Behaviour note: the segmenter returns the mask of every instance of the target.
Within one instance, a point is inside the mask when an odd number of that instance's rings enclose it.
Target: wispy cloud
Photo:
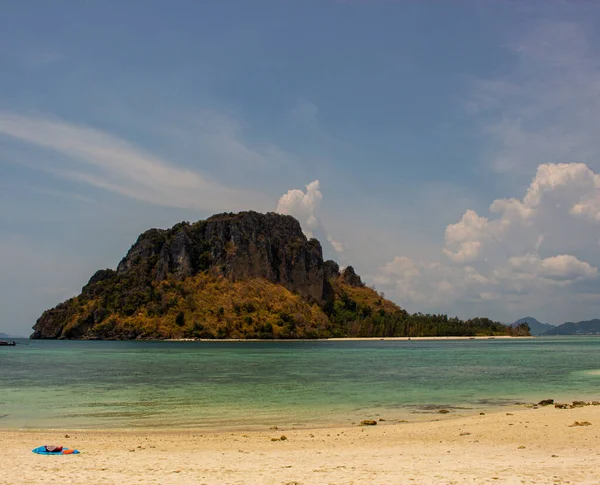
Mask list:
[[[596,135],[600,124],[600,59],[590,46],[587,31],[579,23],[551,20],[542,20],[531,26],[528,32],[517,40],[509,43],[509,49],[514,54],[515,64],[499,79],[481,79],[475,82],[471,98],[466,106],[468,112],[478,117],[478,122],[489,142],[487,155],[490,164],[497,172],[526,174],[542,163],[581,161],[595,169],[600,168],[600,162],[596,154],[600,151],[600,138]]]
[[[95,204],[98,202],[96,200],[90,197],[83,195],[79,193],[60,190],[56,190],[43,187],[29,185],[22,187],[29,192],[54,197],[81,202]]]
[[[182,114],[179,109],[175,114],[169,111],[159,114],[166,121],[159,125],[145,126],[173,143],[171,144],[190,153],[204,153],[210,157],[213,165],[224,165],[236,171],[242,170],[259,170],[270,169],[289,165],[295,161],[290,154],[284,152],[272,143],[265,143],[255,146],[244,140],[243,131],[245,127],[239,119],[225,112],[206,109],[200,112]],[[134,115],[132,122],[140,125],[140,118]],[[125,115],[119,106],[119,118],[130,115]],[[142,119],[141,124],[147,124]]]
[[[153,155],[118,137],[93,128],[46,117],[28,116],[7,112],[0,112],[0,135],[64,155],[67,163],[50,166],[39,163],[37,167],[68,179],[97,187],[135,199],[164,206],[211,211],[253,209],[264,210],[272,204],[267,197],[259,193],[225,186],[197,171],[183,168]]]

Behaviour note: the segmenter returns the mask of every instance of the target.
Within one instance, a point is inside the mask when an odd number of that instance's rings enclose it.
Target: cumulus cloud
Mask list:
[[[276,210],[278,213],[291,215],[300,221],[307,236],[308,237],[313,237],[313,231],[318,228],[319,222],[316,213],[322,199],[322,194],[319,189],[320,184],[318,179],[309,183],[306,187],[306,192],[299,189],[291,189],[280,198]]]
[[[25,116],[8,112],[0,112],[0,136],[57,153],[65,157],[64,164],[37,164],[38,168],[68,179],[97,187],[142,201],[172,207],[207,210],[237,210],[251,207],[259,210],[268,207],[269,202],[266,197],[258,193],[227,187],[194,170],[183,168],[150,154],[120,138],[97,129],[48,118]]]
[[[497,199],[490,204],[490,216],[486,217],[468,209],[459,221],[446,228],[441,260],[432,262],[415,261],[405,256],[398,256],[380,268],[374,280],[377,285],[384,288],[402,304],[424,304],[432,308],[445,305],[452,305],[459,301],[487,308],[484,304],[493,300],[510,301],[516,311],[526,311],[530,304],[556,305],[578,295],[584,298],[600,288],[598,269],[600,258],[597,250],[600,228],[597,205],[600,195],[600,176],[583,163],[540,164],[523,198]]]
[[[598,277],[598,269],[585,262],[581,261],[576,257],[572,255],[558,255],[542,259],[536,254],[530,254],[523,256],[516,256],[509,258],[508,265],[511,270],[513,275],[524,275],[530,278],[543,278],[558,283],[569,283],[584,279],[590,279]]]
[[[598,202],[600,195],[600,176],[583,163],[540,164],[523,198],[496,199],[490,206],[490,213],[498,215],[490,220],[471,210],[466,211],[460,221],[446,227],[444,254],[453,261],[458,263],[472,262],[480,259],[484,253],[483,248],[500,244],[505,248],[508,243],[522,250],[539,249],[548,232],[554,235],[552,241],[560,244],[565,238],[564,229],[568,226],[583,228],[583,223],[596,222],[600,219],[598,211]]]
[[[310,238],[315,237],[315,232],[322,231],[325,238],[336,253],[341,253],[345,251],[345,247],[344,243],[331,237],[326,231],[317,215],[323,196],[320,190],[320,184],[319,180],[314,180],[305,186],[305,191],[298,189],[290,189],[280,198],[277,205],[276,212],[293,216],[300,221],[305,235]]]
[[[446,229],[445,234],[446,248],[443,249],[444,253],[451,259],[456,262],[466,262],[471,261],[478,257],[482,243],[481,239],[484,238],[489,230],[489,223],[487,219],[479,216],[476,212],[469,209],[458,223],[449,225]]]

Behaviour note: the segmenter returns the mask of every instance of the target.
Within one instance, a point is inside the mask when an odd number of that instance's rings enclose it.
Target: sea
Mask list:
[[[363,419],[394,421],[432,420],[455,415],[474,414],[553,398],[558,401],[600,400],[600,337],[577,336],[524,339],[364,341],[182,342],[121,341],[61,341],[17,339],[16,347],[0,347],[0,429],[204,429],[208,430],[263,429],[273,426],[310,427],[357,424]],[[450,412],[443,415],[438,412],[443,409]]]

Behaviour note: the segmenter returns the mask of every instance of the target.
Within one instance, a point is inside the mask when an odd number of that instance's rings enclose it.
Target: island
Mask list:
[[[306,237],[299,222],[290,215],[247,211],[239,213],[223,213],[195,223],[181,222],[169,229],[151,229],[141,234],[115,270],[103,269],[96,272],[78,295],[44,312],[34,325],[32,339],[300,339],[366,337],[467,336],[497,335],[520,336],[530,335],[527,324],[510,326],[483,317],[464,321],[441,314],[411,314],[364,283],[351,266],[341,269],[335,261],[324,261],[322,247],[318,240]]]

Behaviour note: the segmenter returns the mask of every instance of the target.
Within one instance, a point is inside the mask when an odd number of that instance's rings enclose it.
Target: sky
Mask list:
[[[182,220],[197,221],[218,212],[243,210],[274,211],[297,216],[307,236],[321,240],[325,257],[354,267],[366,282],[409,311],[444,313],[463,318],[485,316],[508,323],[529,315],[553,324],[600,317],[600,31],[600,5],[594,2],[325,0],[156,1],[66,0],[35,2],[0,0],[0,331],[26,336],[43,311],[77,294],[97,268],[114,268],[140,233],[151,227],[169,227]]]

